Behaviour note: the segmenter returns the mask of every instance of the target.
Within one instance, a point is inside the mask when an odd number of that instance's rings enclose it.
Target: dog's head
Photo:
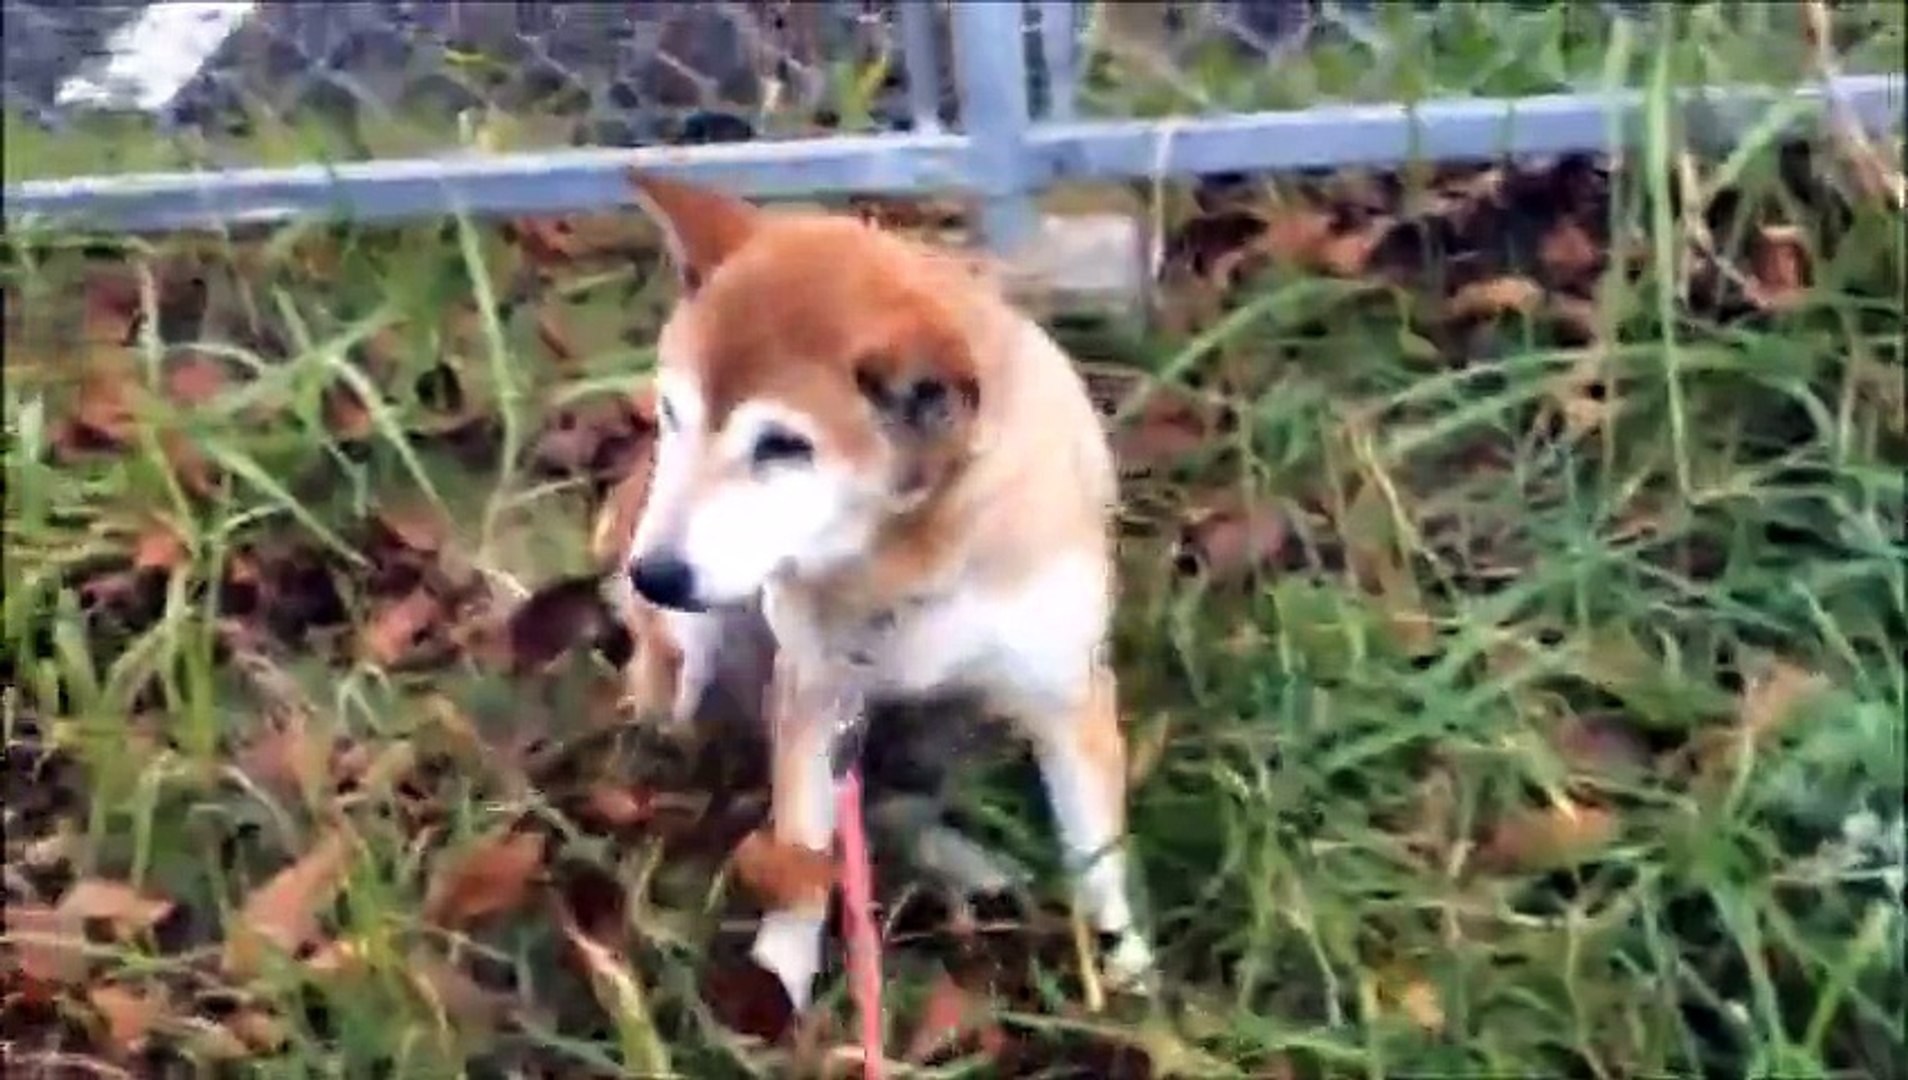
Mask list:
[[[775,576],[822,574],[866,554],[885,523],[931,499],[958,471],[972,439],[981,385],[960,302],[972,283],[955,262],[850,217],[767,211],[722,194],[652,177],[635,177],[638,199],[662,228],[681,294],[659,337],[658,412],[662,431],[651,493],[632,546],[630,569],[638,593],[659,606],[693,611],[745,601]]]

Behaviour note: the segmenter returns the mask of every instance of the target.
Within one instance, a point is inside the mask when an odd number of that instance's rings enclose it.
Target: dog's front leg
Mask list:
[[[834,738],[844,708],[860,707],[844,700],[839,684],[815,672],[801,671],[786,652],[777,657],[771,695],[771,831],[777,843],[830,852],[835,825],[834,780],[831,762]],[[824,894],[799,906],[765,913],[750,953],[755,962],[779,978],[797,1012],[806,1009],[821,959],[822,935],[828,897]]]
[[[1130,902],[1125,852],[1121,848],[1125,821],[1126,779],[1125,748],[1118,718],[1115,677],[1109,668],[1096,663],[1084,693],[1068,708],[1025,713],[1018,719],[1031,739],[1063,848],[1085,916],[1097,931],[1117,938],[1108,960],[1108,973],[1116,983],[1141,988],[1152,973],[1152,950],[1136,926]]]

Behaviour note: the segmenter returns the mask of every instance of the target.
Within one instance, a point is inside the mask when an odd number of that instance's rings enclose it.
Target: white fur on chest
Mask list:
[[[1094,654],[1103,637],[1109,604],[1107,575],[1098,561],[1084,554],[1061,556],[1011,587],[969,588],[906,607],[887,617],[843,625],[820,620],[814,610],[770,586],[764,608],[781,648],[792,650],[820,670],[851,672],[872,698],[925,698],[945,693],[978,692],[1000,707],[1016,712],[1062,709],[1076,702],[1087,688]]]

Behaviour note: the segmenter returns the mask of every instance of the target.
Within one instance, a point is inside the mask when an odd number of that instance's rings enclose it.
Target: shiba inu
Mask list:
[[[625,543],[623,604],[638,633],[630,687],[638,705],[688,724],[717,697],[766,721],[772,757],[771,829],[778,841],[826,850],[835,828],[831,753],[841,716],[874,703],[970,695],[1030,739],[1086,917],[1114,941],[1107,965],[1112,978],[1129,983],[1151,972],[1151,953],[1133,918],[1123,851],[1127,772],[1113,674],[1104,653],[1115,588],[1111,520],[1117,498],[1115,466],[1102,424],[1068,355],[966,260],[840,214],[763,208],[713,191],[641,174],[632,178],[637,200],[661,228],[680,293],[659,335],[655,406],[660,432],[654,461],[626,502],[641,509],[636,520],[598,536]],[[819,964],[825,903],[765,915],[751,954],[805,1008]]]

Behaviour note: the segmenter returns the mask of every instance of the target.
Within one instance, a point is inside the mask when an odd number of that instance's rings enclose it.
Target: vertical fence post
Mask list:
[[[983,243],[994,253],[1005,255],[1031,240],[1038,230],[1038,213],[1029,184],[1030,163],[1024,141],[1030,122],[1029,95],[1021,0],[958,1],[951,5],[961,120],[968,143],[972,191],[978,202],[978,229]]]
[[[1041,46],[1046,79],[1046,119],[1063,122],[1072,121],[1075,115],[1078,76],[1076,70],[1077,0],[1040,0],[1039,6]]]
[[[901,42],[907,80],[907,95],[914,131],[929,133],[941,131],[940,107],[943,89],[936,38],[937,14],[933,5],[923,0],[905,0],[899,6]]]

